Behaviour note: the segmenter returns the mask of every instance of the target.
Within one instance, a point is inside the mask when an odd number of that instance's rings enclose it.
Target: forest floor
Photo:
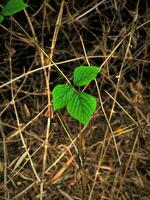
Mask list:
[[[150,2],[146,0],[138,0],[134,1],[126,0],[87,0],[83,1],[69,0],[50,1],[46,0],[29,0],[27,9],[16,14],[12,17],[7,17],[0,26],[0,148],[0,200],[34,200],[38,199],[45,200],[150,200],[150,195]],[[97,98],[97,108],[90,120],[89,125],[85,127],[69,116],[65,108],[55,112],[52,106],[53,102],[51,92],[55,85],[66,83],[66,78],[71,79],[74,69],[81,65],[86,66],[90,65],[101,67],[102,71],[97,77],[96,82],[92,81],[84,90]]]

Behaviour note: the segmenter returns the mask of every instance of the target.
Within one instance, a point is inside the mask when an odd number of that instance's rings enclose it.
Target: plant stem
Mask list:
[[[84,150],[85,149],[84,146],[84,138],[83,131],[81,129],[81,123],[80,126],[80,136],[79,140],[80,138],[79,145],[79,155],[80,163],[81,179],[81,183],[82,191],[81,198],[82,200],[86,200],[87,199],[86,194],[86,178],[84,164],[85,153]]]

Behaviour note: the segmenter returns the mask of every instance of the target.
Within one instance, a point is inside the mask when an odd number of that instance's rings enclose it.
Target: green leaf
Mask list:
[[[6,16],[10,16],[24,9],[28,6],[27,4],[22,1],[24,0],[9,0],[7,4],[5,5],[3,9],[0,13],[1,15]]]
[[[53,89],[52,93],[53,101],[53,105],[54,111],[58,109],[64,108],[68,103],[70,99],[73,95],[74,94],[74,90],[72,86],[68,84],[59,84]]]
[[[96,108],[96,101],[95,97],[92,96],[86,93],[82,92],[76,92],[70,100],[68,104],[67,105],[67,110],[70,115],[74,118],[79,121],[84,125],[87,125],[89,120],[91,116],[94,112]]]
[[[4,18],[1,14],[0,17],[0,24],[4,19]]]
[[[80,67],[75,68],[73,76],[73,84],[76,86],[83,86],[90,83],[91,81],[95,79],[97,75],[101,70],[99,67],[93,66],[78,66]]]

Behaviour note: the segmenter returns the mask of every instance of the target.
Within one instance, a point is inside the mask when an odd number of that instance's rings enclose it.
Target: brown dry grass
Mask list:
[[[150,35],[149,31],[150,23],[150,5],[148,1],[107,0],[65,1],[42,1],[29,1],[30,8],[25,11],[5,20],[0,26],[0,48],[1,52],[0,59],[0,163],[0,199],[20,199],[24,200],[33,199],[58,200],[62,199],[71,200],[150,200],[150,99],[150,64]],[[91,83],[85,90],[97,97],[97,109],[87,128],[83,127],[69,116],[64,109],[53,114],[52,106],[51,91],[56,84],[65,82],[70,79],[74,68],[80,65],[96,65],[102,67],[102,72],[95,82]]]

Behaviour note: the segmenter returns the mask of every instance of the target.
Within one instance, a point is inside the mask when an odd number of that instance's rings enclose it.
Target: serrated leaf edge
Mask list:
[[[95,79],[97,75],[97,74],[101,72],[101,68],[96,66],[78,66],[80,67],[76,67],[73,74],[73,82],[74,86],[80,86],[78,87],[83,86],[88,84],[92,81],[95,80]],[[89,71],[89,67],[93,68],[97,68],[99,70],[93,78],[88,82],[84,84],[80,85],[81,80],[78,84],[78,82],[75,82],[74,77],[75,79],[75,74],[77,69],[81,69],[82,67],[86,68],[87,67]],[[81,81],[84,82],[84,79]]]
[[[88,118],[89,118],[88,121],[87,119],[85,124],[84,121],[86,120],[78,119],[80,118],[75,118],[68,109],[70,108],[68,108],[69,104],[69,102],[66,107],[67,107],[67,111],[70,115],[71,117],[79,121],[81,121],[79,122],[86,126],[87,125],[91,117],[95,111],[96,107],[96,104],[94,110],[92,112]],[[95,104],[96,102],[96,101],[95,97],[84,92],[78,92],[74,93],[74,94],[70,100],[71,101],[75,95],[80,94],[78,93],[83,93],[95,99]],[[83,111],[85,114],[85,115],[89,115],[89,113],[86,114],[87,109]],[[75,107],[77,108],[75,109],[79,109],[79,105]],[[86,104],[84,104],[84,107],[89,106]],[[73,106],[71,103],[72,107],[73,109]],[[75,102],[74,103],[75,105]]]
[[[59,84],[55,86],[52,92],[53,100],[53,105],[54,111],[59,110],[57,109],[61,109],[67,106],[67,101],[66,104],[62,107],[55,107],[55,102],[58,101],[60,99],[58,98],[55,99],[54,94],[54,90],[56,90],[56,87],[63,86],[68,86],[68,90],[72,89],[73,92],[73,88],[74,89],[72,85],[66,84]],[[72,97],[73,95],[75,93],[72,93]],[[71,96],[69,100],[68,98],[68,102],[71,98]],[[59,90],[59,89],[58,88],[58,90]],[[67,90],[66,91],[67,93]],[[61,95],[60,94],[60,96],[61,96]],[[58,100],[57,100],[57,99],[58,99]]]

